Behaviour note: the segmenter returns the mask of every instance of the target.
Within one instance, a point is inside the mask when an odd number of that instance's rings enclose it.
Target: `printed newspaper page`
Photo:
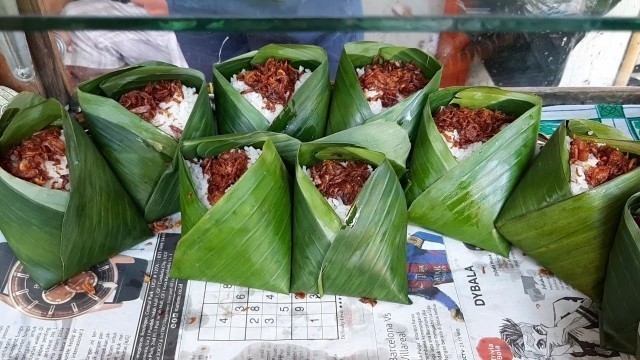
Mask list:
[[[90,269],[57,288],[45,292],[31,281],[4,241],[0,243],[1,314],[0,323],[0,359],[293,359],[302,360],[347,359],[477,359],[481,360],[510,359],[633,358],[599,348],[597,311],[594,303],[538,266],[517,249],[506,259],[410,225],[407,244],[408,274],[412,306],[326,295],[302,294],[286,295],[228,285],[171,279],[168,274],[179,234],[163,234]],[[88,294],[78,284],[89,281],[96,291]]]

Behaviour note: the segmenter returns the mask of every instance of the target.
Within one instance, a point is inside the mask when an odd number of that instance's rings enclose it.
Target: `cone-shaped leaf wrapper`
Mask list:
[[[428,95],[437,90],[439,86],[442,73],[442,65],[433,57],[418,49],[395,46],[377,42],[364,42],[346,43],[338,67],[329,115],[328,129],[326,133],[331,134],[367,123],[382,120],[395,123],[402,126],[409,134],[412,140],[415,138],[422,114]],[[374,59],[391,60],[403,62],[412,62],[417,65],[428,82],[426,86],[393,106],[386,109],[376,115],[372,110],[361,87],[356,69],[362,68],[373,63]]]
[[[177,278],[209,281],[262,289],[283,293],[289,293],[291,269],[291,212],[289,180],[286,169],[274,143],[278,140],[278,147],[286,153],[300,145],[295,139],[286,140],[283,135],[277,133],[274,139],[264,133],[213,137],[186,142],[182,148],[184,158],[180,163],[180,191],[183,225],[183,236],[177,247],[170,275]],[[243,149],[247,145],[263,151],[256,162],[244,173],[210,209],[206,208],[198,193],[198,182],[189,168],[189,160],[209,158],[233,149]]]
[[[492,88],[479,87],[475,88],[450,88],[436,92],[429,97],[414,149],[406,194],[409,204],[409,221],[446,235],[507,257],[510,249],[508,242],[495,229],[494,222],[504,203],[522,175],[534,153],[541,113],[541,100],[535,96]],[[432,115],[440,108],[449,104],[475,109],[482,108],[501,111],[517,118],[468,157],[458,162],[441,136]]]
[[[216,107],[219,125],[219,132],[223,134],[265,131],[283,133],[303,141],[309,141],[320,138],[324,135],[331,91],[327,53],[320,47],[309,45],[279,45],[271,44],[254,51],[215,65],[213,69],[213,77]],[[278,60],[288,60],[293,68],[297,70],[301,67],[312,71],[311,74],[293,94],[279,115],[270,124],[265,116],[248,101],[231,83],[232,76],[240,74],[242,70],[251,70],[254,65],[263,65],[271,58]],[[253,91],[251,95],[258,95]]]
[[[345,131],[301,146],[296,167],[294,191],[294,231],[292,292],[323,293],[367,298],[400,303],[410,303],[407,294],[405,241],[407,221],[406,204],[396,172],[402,173],[410,145],[406,132],[393,123],[378,122]],[[373,172],[360,191],[345,222],[342,221],[305,172],[302,166],[309,167],[324,160],[353,160],[366,162],[373,168]],[[362,146],[376,148],[384,153],[366,149]],[[396,164],[396,171],[390,159]]]
[[[0,156],[6,156],[7,152],[35,133],[54,124],[61,127],[65,140],[70,180],[70,191],[55,190],[39,186],[15,177],[0,167],[0,230],[17,257],[23,264],[32,279],[43,288],[47,289],[140,242],[152,235],[144,219],[131,199],[83,130],[55,100],[46,100],[31,93],[20,93],[9,105],[0,122]]]
[[[600,328],[601,346],[625,353],[635,354],[637,350],[638,332],[638,325],[640,321],[640,228],[633,217],[640,215],[640,194],[636,194],[628,200],[623,210],[622,217],[609,259],[607,274],[605,279],[603,303],[600,313]]]
[[[78,95],[85,119],[90,129],[92,137],[113,170],[137,204],[144,212],[146,220],[151,222],[179,211],[177,151],[181,141],[214,135],[215,127],[204,75],[198,71],[175,67],[171,65],[154,63],[146,65],[140,65],[118,70],[81,84],[78,89]],[[186,86],[196,89],[197,97],[181,138],[177,140],[141,118],[118,103],[119,97],[130,91],[142,88],[149,82],[179,80]]]
[[[571,179],[567,136],[586,139],[609,145],[632,154],[640,154],[640,143],[627,140],[619,140],[620,135],[617,130],[595,122],[573,120],[560,126],[538,155],[505,205],[495,224],[502,235],[560,278],[597,302],[602,300],[603,284],[609,255],[624,204],[630,196],[640,190],[640,172],[636,169],[573,197],[570,186]]]

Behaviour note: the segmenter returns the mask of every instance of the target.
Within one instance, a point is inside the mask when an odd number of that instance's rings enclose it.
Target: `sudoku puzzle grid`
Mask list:
[[[299,295],[291,294],[285,295],[266,291],[213,283],[207,283],[206,286],[199,331],[199,341],[287,340],[331,340],[338,339],[337,305],[335,296],[326,295],[321,298],[314,294]]]

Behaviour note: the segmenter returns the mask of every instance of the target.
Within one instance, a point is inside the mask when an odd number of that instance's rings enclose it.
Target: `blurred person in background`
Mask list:
[[[169,31],[92,31],[59,32],[57,35],[63,43],[63,59],[70,80],[74,88],[81,82],[108,72],[114,69],[146,61],[160,61],[173,64],[181,67],[187,67],[187,63],[174,33]],[[62,16],[84,16],[89,15],[112,16],[145,16],[166,13],[167,8],[160,3],[141,0],[135,0],[131,2],[124,0],[117,1],[107,0],[76,0],[66,4],[61,12]]]
[[[196,32],[177,32],[178,40],[189,66],[203,72],[210,82],[212,77],[212,63],[225,60],[259,48],[270,43],[289,44],[310,44],[322,47],[328,52],[331,78],[335,76],[338,63],[345,43],[364,39],[362,33],[327,32],[259,33],[232,34]],[[155,4],[146,6],[157,8],[163,7],[161,3],[166,1],[170,15],[181,16],[206,16],[239,18],[266,18],[276,18],[297,17],[338,18],[362,16],[362,5],[361,0],[214,0],[207,1],[194,0],[145,0]]]
[[[570,32],[546,32],[541,27],[540,32],[526,33],[488,33],[476,34],[454,33],[443,33],[440,38],[437,55],[444,65],[442,86],[465,85],[468,79],[470,66],[476,57],[483,62],[496,86],[557,86],[560,82],[569,54],[577,44],[584,37],[584,33]],[[621,0],[446,0],[445,14],[484,14],[551,17],[556,16],[564,16],[568,17],[585,15],[602,16],[611,10]]]

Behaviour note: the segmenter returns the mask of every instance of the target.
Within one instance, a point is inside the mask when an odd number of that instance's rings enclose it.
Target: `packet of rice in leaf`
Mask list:
[[[200,72],[162,63],[147,63],[115,71],[81,84],[78,89],[79,102],[92,137],[113,170],[144,214],[147,221],[155,221],[179,211],[178,180],[178,148],[181,141],[214,135],[216,130],[204,76]]]
[[[640,143],[631,140],[618,130],[593,121],[583,120],[571,120],[561,125],[542,149],[506,203],[496,222],[497,229],[503,236],[560,278],[595,301],[600,303],[603,295],[603,282],[612,244],[625,202],[640,189],[640,173],[637,169],[637,158],[640,153]]]
[[[386,122],[376,122],[341,132],[313,142],[301,145],[295,170],[294,205],[292,292],[344,295],[406,304],[410,303],[407,293],[406,268],[406,228],[407,224],[406,203],[398,177],[402,172],[411,146],[406,132],[398,125]]]
[[[57,101],[29,93],[21,93],[14,98],[0,120],[0,230],[11,248],[32,279],[44,289],[48,289],[108,258],[148,238],[151,233],[142,215],[80,125],[74,121]]]
[[[223,134],[265,131],[283,133],[303,141],[310,141],[324,136],[331,91],[327,53],[321,47],[309,45],[280,45],[272,44],[213,66],[213,72],[216,109],[219,120],[219,132]]]
[[[182,147],[182,157],[180,163],[180,194],[182,213],[182,238],[178,244],[170,275],[177,278],[217,282],[261,289],[282,293],[289,293],[291,269],[291,211],[289,178],[284,164],[278,151],[291,159],[297,152],[300,142],[284,134],[270,133],[249,133],[216,136],[185,142]]]
[[[413,152],[406,195],[409,205],[409,221],[427,228],[506,257],[509,253],[510,245],[495,229],[494,222],[503,205],[521,177],[534,154],[541,114],[541,100],[536,96],[486,87],[463,88],[457,87],[438,91],[429,97]]]
[[[640,283],[639,279],[640,275],[640,194],[635,194],[627,202],[622,211],[622,217],[610,255],[604,285],[604,292],[601,310],[599,314],[600,324],[600,345],[606,348],[630,354],[636,354],[638,343],[638,328],[640,321]]]
[[[327,134],[331,134],[367,123],[382,120],[395,123],[402,126],[409,134],[411,141],[415,139],[422,114],[428,95],[438,90],[442,74],[442,65],[432,56],[418,49],[391,45],[377,42],[363,41],[346,43],[338,67],[329,115]]]

